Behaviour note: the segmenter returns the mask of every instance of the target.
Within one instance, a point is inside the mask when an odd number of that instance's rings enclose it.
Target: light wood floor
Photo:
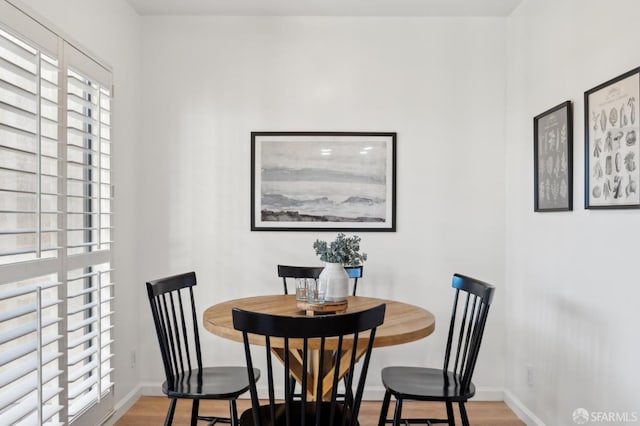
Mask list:
[[[139,426],[162,425],[169,405],[169,400],[165,397],[141,397],[136,403],[115,425],[120,426]],[[503,402],[470,402],[466,405],[471,425],[476,426],[520,426],[524,425]],[[444,404],[421,402],[406,402],[403,407],[403,415],[410,417],[446,417]],[[377,401],[363,401],[359,418],[361,426],[377,426],[381,402]],[[200,415],[213,415],[228,416],[228,403],[224,401],[202,401],[200,405]],[[191,408],[191,401],[178,400],[173,426],[189,425]],[[238,401],[238,409],[239,413],[250,407],[250,400],[243,399]],[[455,424],[461,424],[458,416]],[[391,404],[390,413],[394,410]],[[204,421],[198,424],[205,425]]]

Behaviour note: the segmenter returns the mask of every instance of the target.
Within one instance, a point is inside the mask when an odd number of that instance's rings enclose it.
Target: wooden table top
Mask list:
[[[418,340],[431,334],[435,328],[435,318],[429,311],[413,305],[389,300],[349,295],[347,313],[361,311],[382,304],[386,304],[386,310],[384,323],[377,330],[373,347],[393,346]],[[305,316],[305,312],[297,309],[295,295],[266,295],[237,299],[210,306],[203,314],[204,327],[213,334],[235,341],[242,342],[242,333],[233,328],[231,311],[233,307],[256,312],[287,316]],[[252,343],[265,345],[263,340],[252,339]]]

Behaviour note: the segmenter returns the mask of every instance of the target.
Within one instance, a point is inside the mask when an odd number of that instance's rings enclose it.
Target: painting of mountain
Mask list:
[[[392,227],[394,210],[394,176],[395,134],[329,133],[253,133],[252,138],[253,187],[252,226],[260,225],[267,228],[321,229],[372,228],[376,230],[387,230]]]

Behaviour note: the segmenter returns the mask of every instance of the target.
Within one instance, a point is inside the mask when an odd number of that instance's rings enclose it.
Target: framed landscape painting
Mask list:
[[[396,230],[396,204],[395,199],[396,177],[396,133],[388,132],[251,132],[251,231],[383,231],[392,232]]]
[[[572,110],[570,101],[566,101],[534,117],[534,211],[539,212],[567,211],[572,210],[573,188],[573,159]]]
[[[638,114],[638,100],[640,100],[640,68],[635,68],[584,93],[585,108],[585,209],[640,208],[640,198],[638,186],[640,175],[638,164],[640,157],[640,143],[638,139],[640,132],[640,118]]]

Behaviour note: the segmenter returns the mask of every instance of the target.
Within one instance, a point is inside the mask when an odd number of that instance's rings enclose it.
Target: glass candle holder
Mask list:
[[[295,280],[296,284],[296,300],[299,301],[307,301],[307,284],[305,279],[303,278],[298,278]]]

